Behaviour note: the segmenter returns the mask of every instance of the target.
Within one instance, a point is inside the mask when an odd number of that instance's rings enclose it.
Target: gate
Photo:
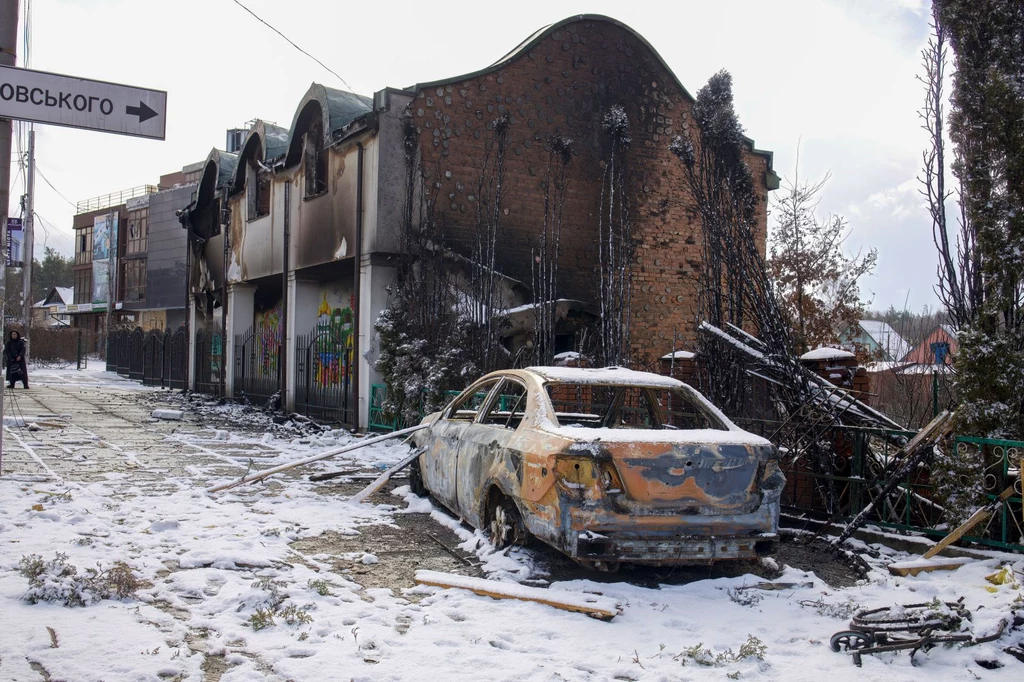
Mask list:
[[[141,328],[137,328],[130,333],[128,346],[129,350],[128,357],[128,378],[132,380],[142,381],[144,372],[144,334]]]
[[[355,403],[351,381],[352,349],[347,342],[351,337],[332,329],[296,336],[296,366],[295,409],[309,416],[351,425],[356,424]]]
[[[142,384],[149,386],[166,386],[166,372],[165,353],[170,334],[153,330],[146,335],[143,347],[143,369]]]
[[[204,330],[196,330],[195,339],[196,348],[195,359],[195,391],[216,396],[221,396],[221,386],[220,379],[223,368],[222,364],[223,352],[222,337],[218,332],[214,332],[208,336]]]
[[[169,335],[168,343],[165,347],[164,353],[167,365],[167,386],[172,389],[185,389],[188,363],[188,337],[186,330],[182,328]]]
[[[235,355],[234,388],[239,397],[245,396],[254,404],[263,405],[274,395],[279,392],[282,384],[280,375],[282,347],[280,341],[280,328],[276,325],[256,323],[243,334],[235,336]]]
[[[118,372],[119,360],[122,355],[122,347],[127,347],[128,332],[125,330],[112,330],[108,332],[106,340],[106,371],[111,372]]]

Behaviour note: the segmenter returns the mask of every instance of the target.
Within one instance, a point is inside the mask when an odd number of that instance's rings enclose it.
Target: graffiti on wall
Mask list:
[[[272,307],[265,310],[254,312],[254,329],[256,357],[258,372],[263,376],[275,376],[278,370],[279,354],[279,349],[281,345],[281,324],[282,302],[280,301]]]
[[[323,388],[339,385],[348,379],[349,375],[353,344],[353,317],[351,296],[348,307],[334,307],[328,302],[327,293],[322,291],[322,298],[318,308],[318,314],[312,351],[315,359],[312,380],[316,387]]]

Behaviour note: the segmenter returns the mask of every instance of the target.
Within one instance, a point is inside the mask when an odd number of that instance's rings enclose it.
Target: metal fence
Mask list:
[[[256,323],[244,333],[235,336],[234,355],[234,389],[238,397],[246,396],[251,402],[258,404],[266,403],[272,396],[280,391],[282,385],[281,368],[282,345],[280,338],[280,328],[276,325]]]
[[[188,336],[184,328],[174,332],[153,330],[145,333],[141,328],[112,330],[107,336],[106,369],[146,385],[182,389],[186,387],[188,356]]]
[[[295,410],[309,416],[338,422],[354,427],[357,418],[351,376],[353,351],[345,335],[338,330],[329,329],[296,335],[295,362],[296,381],[295,390]]]

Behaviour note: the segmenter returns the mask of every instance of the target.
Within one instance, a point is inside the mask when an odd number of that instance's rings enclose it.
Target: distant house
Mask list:
[[[950,365],[957,351],[956,331],[949,325],[939,325],[903,358],[904,363],[919,365],[930,365],[937,364]]]
[[[910,345],[886,322],[874,320],[861,320],[856,328],[849,329],[845,336],[845,345],[855,347],[884,362],[899,362],[911,351]]]
[[[37,326],[70,326],[70,317],[67,311],[67,305],[73,302],[74,292],[73,287],[53,287],[44,299],[33,305],[32,316],[32,325]]]

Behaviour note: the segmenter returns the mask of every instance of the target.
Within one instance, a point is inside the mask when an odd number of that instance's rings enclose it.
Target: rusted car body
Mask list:
[[[520,542],[532,535],[581,563],[597,569],[612,570],[621,562],[655,565],[707,564],[724,560],[749,559],[773,550],[777,535],[780,493],[785,480],[777,464],[777,450],[767,441],[738,428],[697,391],[672,378],[618,368],[591,369],[535,367],[491,373],[481,378],[440,411],[423,419],[430,427],[414,436],[421,453],[411,473],[414,491],[431,493],[438,501],[474,527],[488,530],[497,547]]]

